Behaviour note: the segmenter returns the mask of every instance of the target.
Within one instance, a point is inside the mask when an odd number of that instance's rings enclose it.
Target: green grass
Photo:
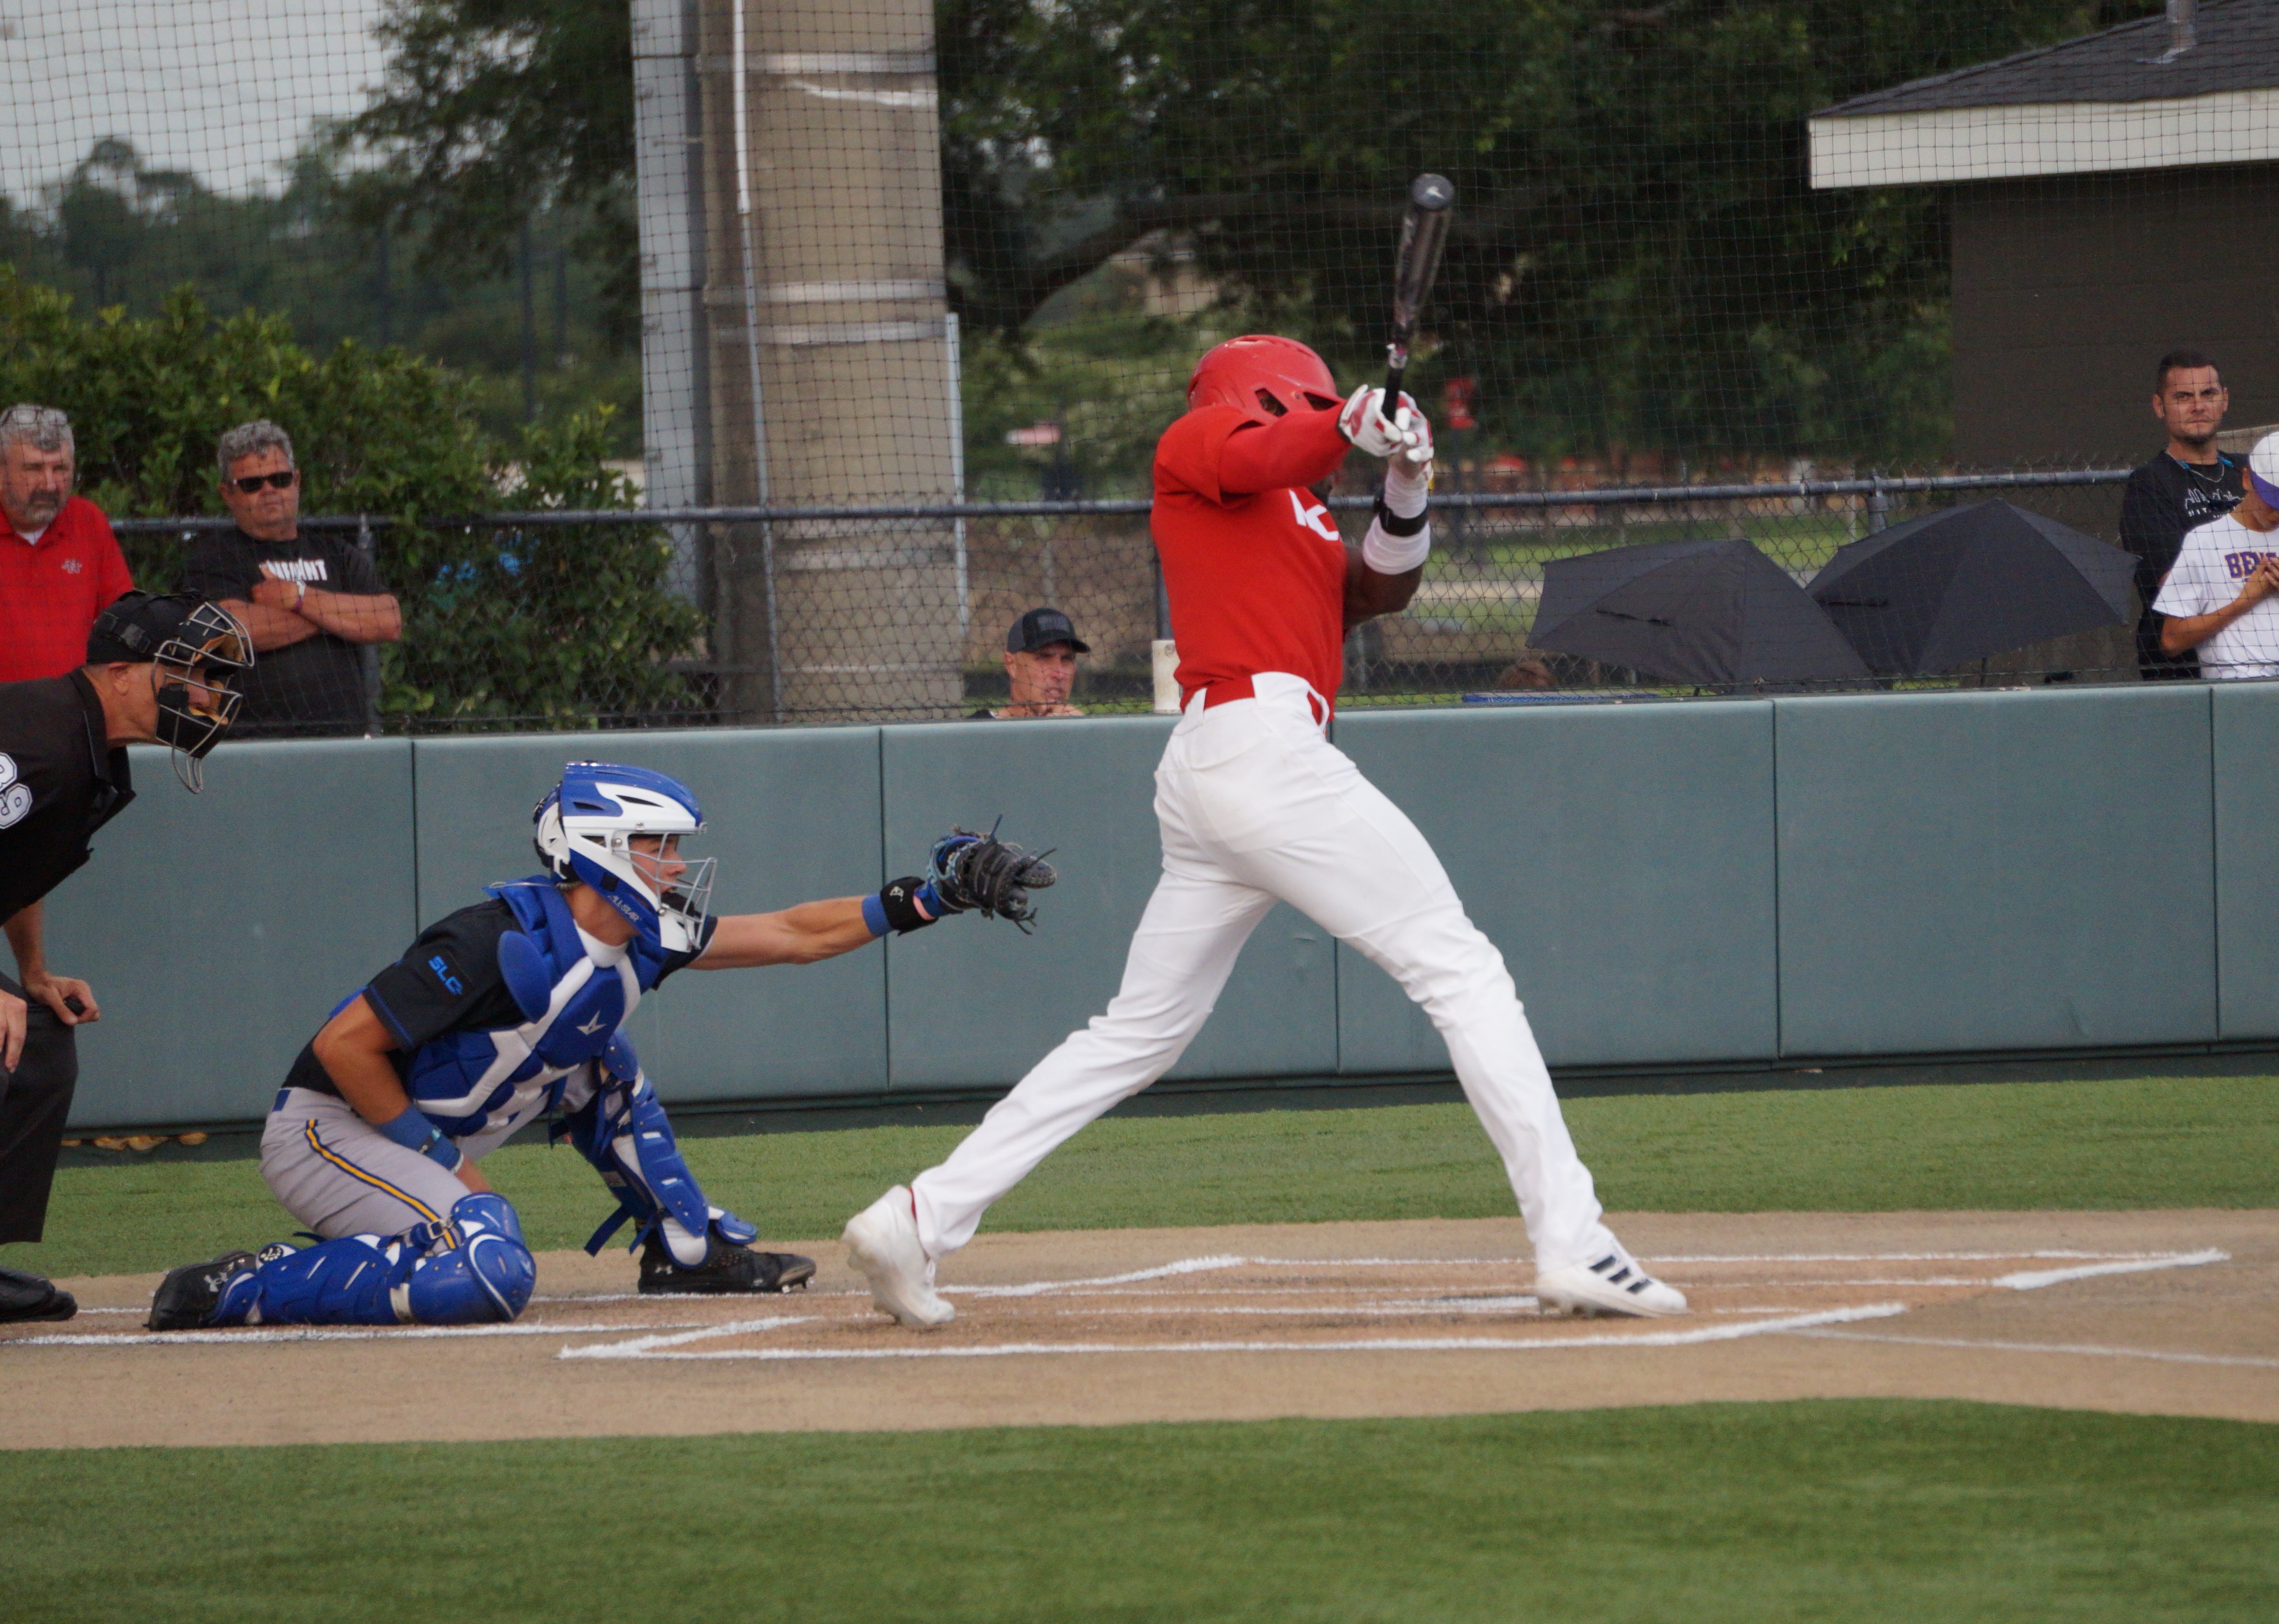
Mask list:
[[[0,1480],[14,1618],[62,1620],[1101,1620],[1489,1621],[2067,1620],[2073,1624],[2268,1620],[2279,1604],[2279,1435],[2255,1424],[1908,1402],[1822,1402],[1426,1420],[442,1444],[12,1453]]]
[[[1568,1102],[1568,1120],[1610,1209],[1663,1211],[2279,1207],[2279,1078],[2169,1078],[1592,1097]],[[1460,1104],[1106,1120],[1071,1140],[989,1215],[989,1228],[1031,1229],[1509,1215],[1513,1200],[1475,1118]],[[8,1247],[0,1261],[54,1274],[148,1270],[278,1236],[289,1228],[250,1162],[173,1162],[62,1170],[43,1245]],[[829,1235],[882,1189],[943,1157],[967,1128],[897,1127],[684,1140],[690,1163],[714,1199],[749,1215],[774,1240]],[[485,1163],[541,1249],[580,1244],[609,1205],[590,1167],[571,1150],[510,1147]]]

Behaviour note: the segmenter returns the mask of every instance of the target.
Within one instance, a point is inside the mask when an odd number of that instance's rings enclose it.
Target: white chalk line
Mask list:
[[[329,1328],[254,1328],[141,1334],[57,1334],[0,1339],[0,1346],[122,1347],[209,1343],[217,1345],[398,1339],[453,1339],[482,1336],[641,1333],[637,1357],[730,1357],[722,1354],[678,1355],[656,1351],[683,1343],[806,1322],[817,1316],[798,1315],[744,1321],[612,1325],[529,1323],[466,1327]],[[2229,1254],[2214,1248],[2191,1253],[2107,1252],[2056,1250],[1988,1252],[1839,1254],[1700,1254],[1656,1259],[1658,1266],[1672,1263],[1759,1262],[1762,1263],[1957,1261],[2080,1261],[2080,1267],[2019,1272],[1988,1280],[1970,1277],[1840,1280],[1829,1281],[1678,1282],[1700,1286],[1978,1286],[2028,1291],[2084,1278],[2200,1266],[2229,1260]],[[1294,1258],[1212,1255],[1109,1276],[1008,1285],[944,1289],[966,1297],[1023,1298],[1063,1292],[1074,1294],[1240,1266],[1330,1268],[1357,1267],[1519,1266],[1513,1258]],[[1370,1305],[1237,1309],[1194,1308],[1190,1313],[1371,1315],[1416,1312],[1493,1312],[1538,1305],[1531,1296],[1515,1294],[1508,1297],[1479,1299],[1477,1306],[1443,1299]],[[537,1302],[587,1304],[654,1299],[654,1294],[626,1293],[540,1297]],[[770,1357],[839,1357],[818,1351],[771,1351]],[[138,1308],[90,1308],[83,1313],[137,1314],[148,1312]],[[1728,1314],[1783,1312],[1776,1308],[1711,1310]],[[1627,1345],[1675,1345],[1642,1342],[1634,1335],[1609,1339]],[[1179,1297],[1185,1294],[1102,1291],[1100,1295]],[[1262,1289],[1289,1295],[1318,1289],[1283,1287]],[[562,1357],[602,1357],[565,1348]],[[852,1291],[816,1294],[836,1297],[866,1295]],[[1570,1337],[1558,1343],[1518,1345],[1587,1345]],[[1156,1311],[1096,1309],[1100,1313]]]
[[[1263,1266],[1527,1266],[1523,1259],[1504,1258],[1302,1259],[1209,1258],[1187,1260],[1125,1275],[997,1287],[944,1287],[944,1295],[1027,1297],[1061,1291],[1076,1292],[1247,1264]],[[2094,1258],[2166,1267],[2164,1253],[2098,1253],[2042,1251],[1977,1254],[1773,1255],[1753,1257],[1684,1257],[1655,1259],[1658,1267],[1670,1263],[1791,1261],[2046,1260]],[[1874,1276],[1811,1281],[1811,1285],[1854,1288],[1902,1286],[1966,1287],[1989,1284],[1983,1276]],[[1123,1297],[1156,1297],[1184,1299],[1200,1296],[1306,1295],[1321,1287],[1282,1286],[1152,1292],[1104,1289],[1101,1294]],[[656,1300],[656,1293],[537,1294],[530,1301],[534,1305],[588,1305]],[[1682,1286],[1728,1289],[1774,1288],[1806,1283],[1785,1279],[1761,1280],[1673,1281]],[[146,1315],[147,1307],[81,1307],[80,1315]],[[868,1297],[860,1288],[837,1291],[802,1289],[803,1298],[841,1298]],[[2118,1268],[2087,1273],[2128,1271]]]
[[[1270,1267],[1528,1267],[1527,1260],[1516,1257],[1293,1258],[1223,1255],[1193,1258],[1110,1276],[993,1286],[951,1285],[940,1288],[944,1295],[1019,1297],[1131,1284],[1243,1266]],[[1703,1254],[1646,1259],[1656,1267],[1674,1263],[1766,1262],[1770,1263],[2047,1260],[2130,1260],[2167,1257],[2163,1253],[2031,1250],[2019,1251],[1847,1254]],[[544,1304],[592,1304],[655,1300],[655,1294],[626,1293],[538,1294],[531,1301]],[[1859,1286],[1985,1283],[1980,1278],[1950,1280],[1865,1279],[1827,1283]],[[804,1289],[800,1295],[810,1298],[860,1297],[869,1295],[860,1288],[846,1290]],[[1784,1285],[1798,1281],[1715,1281],[1721,1286]],[[1304,1292],[1307,1287],[1261,1287],[1256,1292]],[[142,1312],[140,1309],[85,1310],[81,1312]],[[1165,1292],[1164,1296],[1192,1296],[1193,1292]],[[1120,1292],[1115,1295],[1140,1296],[1145,1293]]]
[[[812,1315],[774,1316],[726,1322],[683,1331],[679,1334],[642,1336],[623,1343],[604,1345],[618,1351],[620,1357],[670,1357],[658,1351],[695,1341],[721,1336],[759,1333],[792,1325],[813,1322],[822,1317]],[[572,1357],[566,1348],[558,1357]]]
[[[1741,1339],[1774,1332],[1885,1318],[1907,1312],[1907,1305],[1893,1303],[1864,1305],[1746,1325],[1703,1326],[1682,1330],[1541,1337],[1379,1337],[1316,1342],[1252,1341],[1144,1343],[1039,1343],[948,1346],[902,1343],[889,1347],[856,1349],[754,1349],[662,1351],[638,1349],[631,1343],[564,1347],[557,1358],[803,1361],[910,1358],[965,1358],[1045,1355],[1415,1351],[1532,1351],[1609,1347],[1671,1347]]]
[[[1126,1284],[1262,1263],[1268,1260],[1228,1255],[1216,1255],[1179,1260],[1159,1266],[1107,1276],[998,1286],[967,1286],[942,1289],[965,1297],[1017,1298],[1034,1297],[1053,1292]],[[1353,1260],[1357,1266],[1363,1260]]]
[[[2037,1343],[2006,1341],[1919,1336],[1799,1328],[1785,1334],[1840,1341],[2035,1353],[2136,1358],[2174,1363],[2279,1369],[2279,1358],[2201,1354],[2089,1344]]]
[[[2030,1290],[2091,1277],[2196,1266],[2229,1261],[2229,1253],[2212,1248],[2184,1254],[2147,1254],[2125,1261],[2108,1262],[2066,1269],[2014,1273],[1998,1278],[1992,1282],[1995,1286],[2016,1290]]]
[[[1915,1261],[1999,1261],[2012,1259],[2060,1260],[2125,1260],[2157,1258],[2178,1255],[2168,1251],[2092,1251],[2072,1250],[2016,1250],[1992,1251],[1884,1252],[1861,1254],[1817,1253],[1657,1255],[1641,1261],[1658,1264],[1748,1262],[1790,1263]]]
[[[1262,1305],[1258,1306],[1205,1305],[1172,1310],[1152,1306],[1066,1308],[1054,1311],[1057,1317],[1081,1318],[1112,1315],[1166,1317],[1213,1316],[1381,1317],[1441,1313],[1462,1314],[1506,1314],[1517,1310],[1533,1310],[1540,1306],[1537,1298],[1531,1295],[1493,1301],[1463,1305],[1422,1302],[1400,1302],[1378,1304],[1328,1304],[1315,1305]]]
[[[699,1323],[684,1321],[671,1328],[650,1324],[572,1324],[532,1322],[457,1327],[412,1326],[334,1328],[302,1327],[242,1328],[151,1333],[59,1334],[0,1340],[0,1347],[68,1346],[104,1348],[197,1344],[234,1345],[286,1343],[465,1338],[524,1335],[615,1334],[692,1327]]]
[[[994,1286],[943,1285],[941,1294],[980,1297],[1024,1297],[1128,1285],[1183,1275],[1247,1266],[1274,1268],[1441,1267],[1529,1266],[1524,1259],[1514,1258],[1300,1258],[1214,1254],[1113,1275]],[[2106,1263],[2145,1262],[2159,1267],[2177,1253],[2056,1250],[2022,1250],[1978,1252],[1902,1252],[1864,1254],[1706,1254],[1658,1257],[1641,1260],[1656,1268],[1674,1264],[1983,1261],[2076,1261]],[[1900,1284],[1929,1283],[1913,1279],[1891,1282]],[[1975,1278],[1957,1283],[1984,1284]]]

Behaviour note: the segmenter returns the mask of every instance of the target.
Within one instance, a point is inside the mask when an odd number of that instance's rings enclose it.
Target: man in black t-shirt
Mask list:
[[[201,535],[190,548],[183,584],[229,609],[250,628],[260,658],[249,678],[235,737],[308,736],[364,733],[371,714],[363,647],[400,639],[401,616],[396,599],[385,590],[372,558],[343,536],[302,537],[297,521],[301,484],[289,437],[273,423],[259,419],[230,430],[218,443],[222,497],[237,525],[231,532]]]
[[[2168,431],[2168,443],[2160,455],[2133,473],[2126,488],[2121,521],[2121,542],[2137,558],[2136,583],[2141,608],[2136,639],[2140,674],[2146,681],[2197,678],[2200,673],[2195,655],[2170,656],[2160,648],[2160,618],[2152,607],[2162,581],[2175,564],[2185,533],[2229,512],[2242,498],[2243,481],[2239,465],[2216,449],[2215,439],[2229,402],[2214,360],[2198,350],[2180,350],[2165,354],[2158,364],[2152,412]]]

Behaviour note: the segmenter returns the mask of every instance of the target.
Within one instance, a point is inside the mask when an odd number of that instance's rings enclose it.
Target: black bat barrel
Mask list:
[[[1444,176],[1429,173],[1418,175],[1411,184],[1402,225],[1394,282],[1392,339],[1388,346],[1388,370],[1383,415],[1391,423],[1397,410],[1407,364],[1408,341],[1428,299],[1444,249],[1455,194],[1454,184]]]

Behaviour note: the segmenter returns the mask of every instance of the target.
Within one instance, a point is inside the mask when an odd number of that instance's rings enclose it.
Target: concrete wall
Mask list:
[[[1431,838],[1476,919],[1506,951],[1551,1062],[1570,1068],[2279,1039],[2279,881],[2264,855],[2279,800],[2279,686],[2150,688],[1631,705],[1358,712],[1338,722],[1338,741]],[[954,822],[1055,848],[1063,883],[1044,896],[1037,935],[968,919],[809,968],[683,974],[642,1006],[634,1035],[669,1100],[805,1097],[1005,1086],[1110,996],[1157,864],[1149,779],[1169,722],[1129,718],[1024,726],[752,730],[224,746],[197,800],[172,784],[162,751],[136,752],[143,798],[99,837],[97,858],[50,900],[50,962],[95,982],[106,1016],[83,1036],[81,1126],[225,1121],[259,1115],[302,1042],[423,923],[479,898],[484,883],[531,873],[526,812],[571,756],[595,752],[684,775],[703,796],[721,867],[715,907],[732,913],[864,890],[923,866],[930,843]],[[1382,974],[1282,908],[1255,935],[1211,1024],[1174,1075],[1230,1078],[1444,1073],[1439,1041]]]

